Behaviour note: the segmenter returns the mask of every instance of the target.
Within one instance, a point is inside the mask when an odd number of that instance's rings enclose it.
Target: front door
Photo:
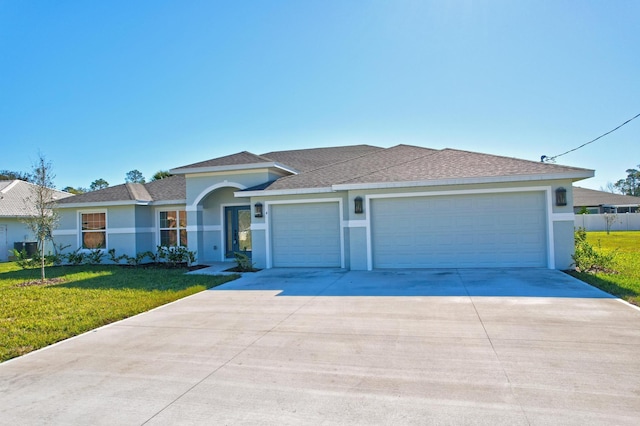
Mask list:
[[[251,215],[250,206],[231,206],[225,208],[225,233],[226,245],[225,256],[228,258],[234,258],[235,253],[241,253],[251,257],[252,246],[250,224],[251,226]]]

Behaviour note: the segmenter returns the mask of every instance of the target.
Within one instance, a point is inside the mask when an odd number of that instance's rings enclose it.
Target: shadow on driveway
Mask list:
[[[283,269],[275,268],[253,273],[246,273],[240,279],[215,288],[210,291],[246,290],[261,291],[278,291],[277,296],[447,296],[526,297],[583,298],[615,298],[610,295],[560,271],[538,268],[455,269],[350,271],[339,269]]]

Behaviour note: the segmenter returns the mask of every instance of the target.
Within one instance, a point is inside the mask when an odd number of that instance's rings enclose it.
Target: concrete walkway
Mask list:
[[[241,279],[0,365],[0,424],[178,425],[183,424],[487,424],[530,425],[545,424],[637,424],[640,417],[640,311],[555,270],[469,270],[355,272],[310,270],[271,270],[244,275]]]

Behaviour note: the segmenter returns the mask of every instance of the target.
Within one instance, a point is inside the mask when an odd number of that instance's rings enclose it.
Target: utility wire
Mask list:
[[[552,157],[548,157],[545,155],[541,156],[541,162],[553,162],[559,157],[582,148],[583,147],[592,143],[611,133],[615,131],[637,118],[640,117],[640,113],[639,113],[613,129],[601,135],[594,139],[566,152],[556,155]]]

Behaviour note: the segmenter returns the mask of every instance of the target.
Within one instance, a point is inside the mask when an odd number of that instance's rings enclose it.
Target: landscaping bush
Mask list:
[[[134,267],[151,264],[155,266],[160,266],[170,268],[174,268],[186,266],[190,266],[196,261],[196,253],[187,249],[186,247],[168,247],[158,246],[156,252],[148,251],[138,253],[134,256],[130,256],[126,254],[117,255],[115,249],[111,249],[106,253],[102,250],[98,249],[88,251],[79,248],[71,253],[61,254],[62,250],[68,247],[56,247],[55,254],[49,254],[45,256],[45,265],[47,266],[67,264],[68,265],[81,265],[85,264],[98,265],[102,264],[105,256],[106,255],[111,262],[119,265],[123,260],[128,265]],[[25,250],[20,251],[14,250],[13,252],[17,264],[23,269],[32,269],[40,266],[40,254],[38,252],[31,256],[28,256]],[[148,258],[150,262],[143,263]]]
[[[589,272],[593,273],[597,272],[614,273],[613,266],[616,254],[616,251],[605,253],[601,249],[599,240],[597,251],[587,240],[587,235],[584,228],[579,228],[574,231],[575,249],[572,258],[577,271],[582,272]]]
[[[251,258],[245,254],[236,252],[234,254],[236,263],[236,267],[232,268],[231,271],[236,272],[254,272],[258,270],[254,268],[254,264],[251,262]]]

